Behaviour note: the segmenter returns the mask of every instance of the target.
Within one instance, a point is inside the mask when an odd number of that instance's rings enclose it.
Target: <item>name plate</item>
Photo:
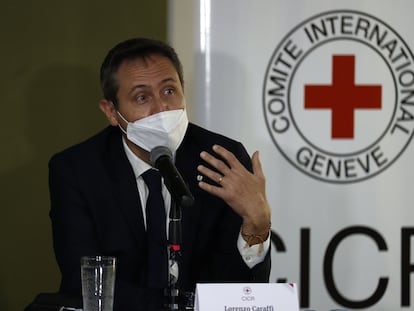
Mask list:
[[[208,283],[206,284],[197,284],[196,289],[195,306],[194,311],[299,311],[298,297],[296,284],[290,283],[226,283],[214,284]]]

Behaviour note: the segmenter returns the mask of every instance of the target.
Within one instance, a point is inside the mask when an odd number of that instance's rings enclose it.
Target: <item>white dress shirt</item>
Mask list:
[[[144,221],[144,225],[146,226],[146,212],[145,208],[148,195],[148,189],[141,175],[143,173],[149,169],[154,168],[136,156],[129,148],[123,138],[123,145],[128,159],[133,169],[136,178],[137,184]],[[270,247],[270,234],[266,241],[264,241],[262,251],[260,250],[261,244],[252,245],[250,248],[241,235],[241,233],[239,233],[237,244],[238,249],[243,259],[248,267],[253,268],[257,264],[263,261]],[[171,195],[163,182],[162,185],[162,195],[163,195],[167,218],[166,225],[166,231],[168,236],[168,227],[169,219],[168,217],[171,204]]]

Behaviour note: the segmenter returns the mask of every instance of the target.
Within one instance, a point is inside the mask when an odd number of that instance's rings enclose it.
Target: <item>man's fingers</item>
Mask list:
[[[200,157],[205,161],[211,165],[224,175],[226,171],[229,170],[229,167],[222,161],[216,158],[207,152],[204,151],[200,153]]]
[[[231,168],[237,168],[240,164],[239,160],[238,160],[234,154],[223,147],[219,145],[214,145],[213,147],[213,151],[227,161]]]
[[[252,157],[252,163],[253,173],[258,176],[263,177],[264,177],[264,175],[261,163],[259,157],[259,151],[255,151]]]
[[[223,180],[223,175],[217,172],[213,171],[206,167],[202,165],[199,165],[197,168],[200,173],[219,184],[221,184]]]

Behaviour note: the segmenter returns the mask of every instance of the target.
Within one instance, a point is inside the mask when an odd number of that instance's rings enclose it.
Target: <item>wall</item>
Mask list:
[[[241,141],[249,152],[260,150],[260,157],[266,177],[267,195],[272,211],[272,229],[273,233],[271,282],[282,281],[298,283],[300,305],[303,310],[363,309],[376,311],[413,309],[414,213],[412,196],[414,116],[414,40],[412,12],[414,3],[409,0],[312,0],[260,0],[202,0],[194,1],[193,17],[180,8],[192,0],[175,0],[168,25],[177,25],[176,29],[169,27],[169,35],[178,50],[193,50],[192,60],[194,96],[192,122]],[[341,83],[352,79],[355,89],[350,88],[333,98]],[[356,99],[359,89],[374,90],[373,96]],[[352,109],[352,116],[341,112],[338,120],[334,108]],[[354,132],[340,135],[335,131],[343,125]],[[345,60],[348,65],[338,69],[337,60]],[[375,104],[368,109],[354,106],[357,101],[359,105]],[[336,90],[327,94],[325,88],[333,85]],[[308,95],[316,89],[318,99]],[[191,31],[190,41],[184,35]]]
[[[166,1],[132,1],[123,0],[112,2],[74,0],[69,2],[44,0],[40,1],[3,1],[0,22],[1,46],[0,50],[1,74],[0,92],[1,120],[0,140],[2,144],[0,155],[0,250],[0,311],[20,311],[40,292],[53,292],[58,290],[60,275],[53,255],[50,220],[48,216],[49,206],[47,179],[47,162],[52,154],[91,135],[107,124],[97,105],[101,95],[98,80],[99,66],[109,48],[119,41],[133,36],[144,36],[166,40]]]

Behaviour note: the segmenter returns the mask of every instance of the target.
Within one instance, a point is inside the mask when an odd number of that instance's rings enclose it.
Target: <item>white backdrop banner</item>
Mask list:
[[[191,90],[195,97],[190,101],[192,121],[243,142],[250,153],[259,149],[267,180],[267,194],[272,207],[272,261],[271,282],[293,282],[298,284],[301,310],[363,309],[368,310],[408,310],[414,307],[414,208],[413,203],[414,147],[411,139],[414,131],[414,2],[406,0],[310,1],[302,0],[199,0],[194,3],[193,16],[187,20],[194,32],[187,40],[173,40],[184,34],[171,32],[172,43],[178,50],[192,48],[194,57]],[[187,19],[175,11],[171,18]],[[179,1],[172,1],[172,7]]]

